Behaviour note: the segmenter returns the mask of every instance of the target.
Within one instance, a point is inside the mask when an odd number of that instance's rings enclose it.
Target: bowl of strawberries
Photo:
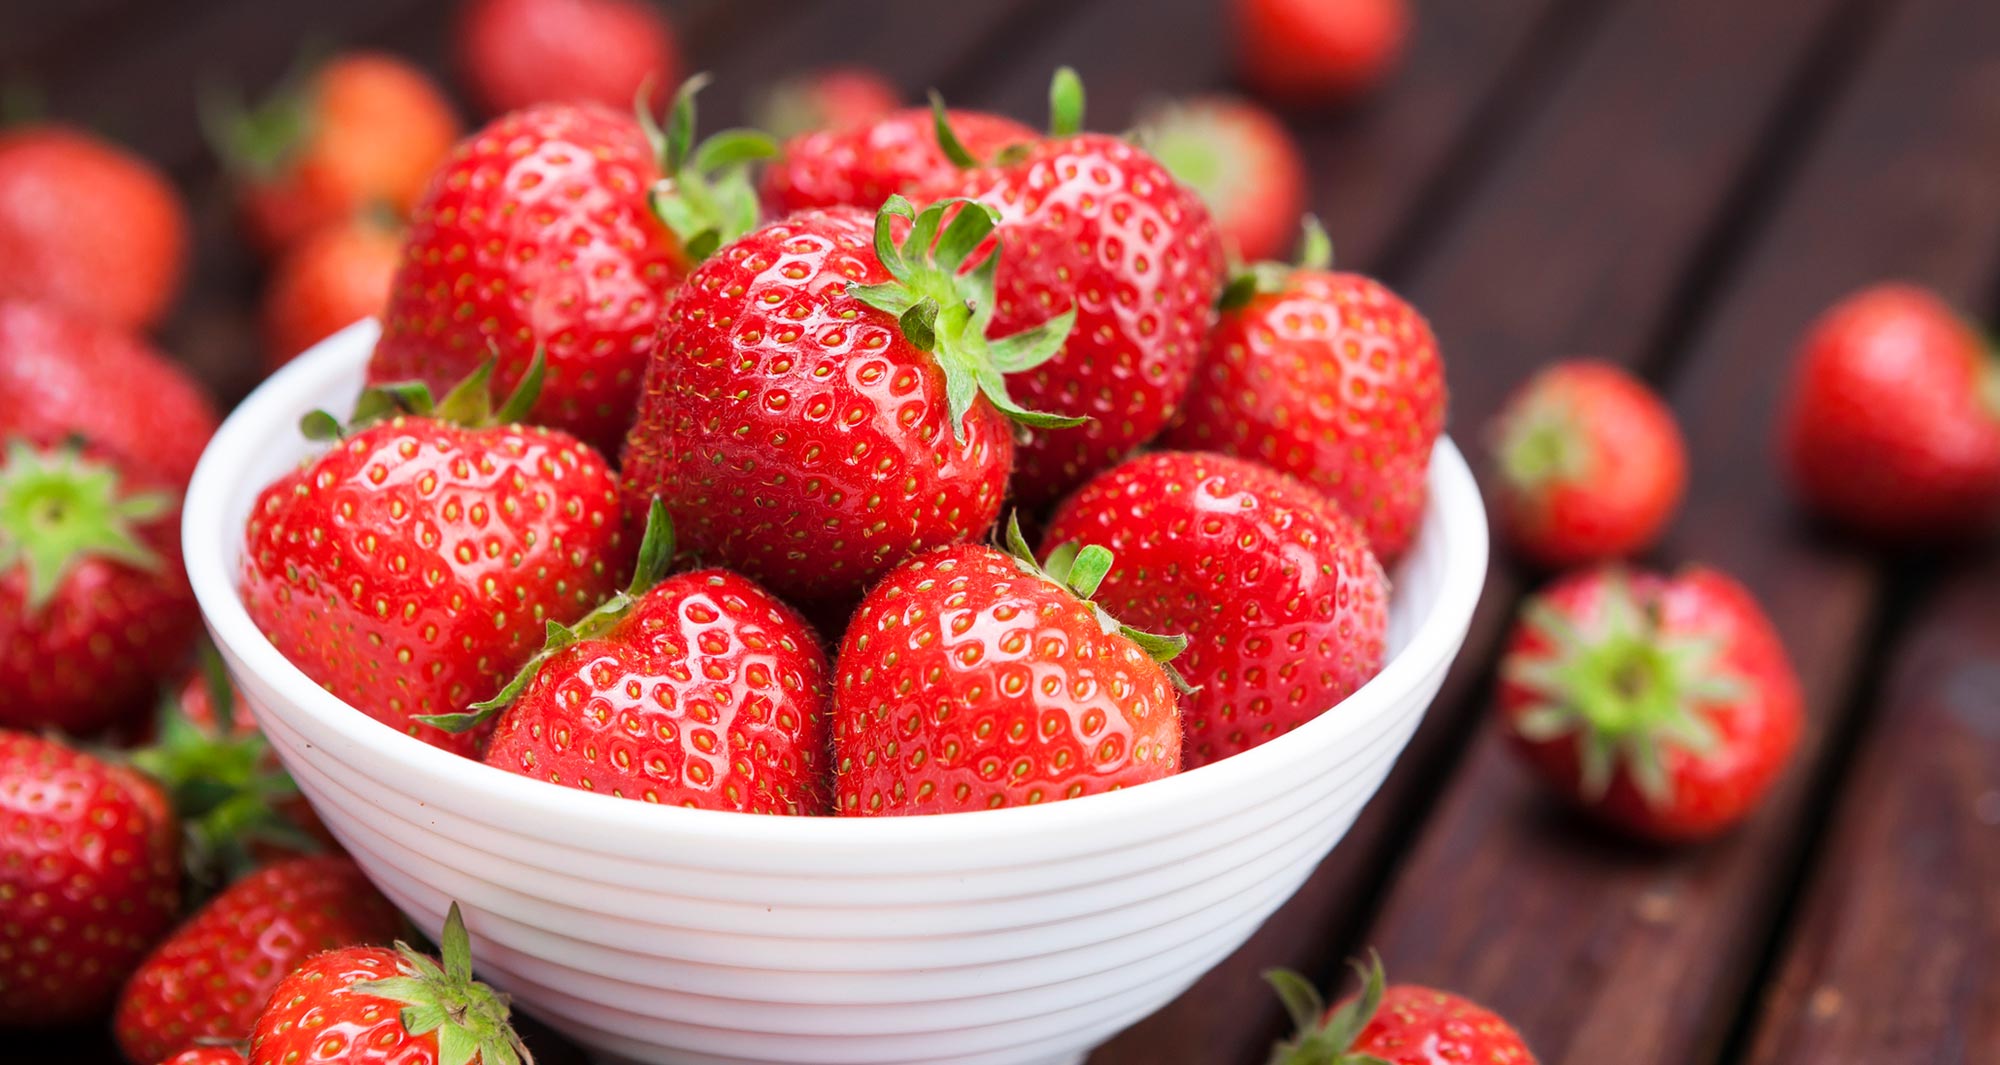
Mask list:
[[[1245,940],[1331,850],[1391,767],[1458,653],[1485,575],[1487,540],[1481,497],[1443,424],[1443,369],[1427,325],[1383,286],[1314,261],[1231,271],[1205,208],[1139,147],[1080,129],[1080,90],[1058,77],[1050,132],[938,108],[778,145],[736,130],[696,143],[690,87],[659,125],[591,105],[541,105],[503,117],[459,146],[416,209],[388,311],[331,337],[267,380],[210,442],[184,501],[187,568],[210,632],[245,701],[327,828],[390,900],[429,932],[460,907],[481,975],[607,1061],[662,1063],[1067,1063],[1171,999]],[[759,190],[750,165],[777,150]]]

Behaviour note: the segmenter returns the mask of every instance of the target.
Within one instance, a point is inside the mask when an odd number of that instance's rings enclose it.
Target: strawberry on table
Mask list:
[[[1278,258],[1294,239],[1306,199],[1306,166],[1293,136],[1275,115],[1248,101],[1226,96],[1207,96],[1182,101],[1154,110],[1141,119],[1142,141],[1177,178],[1196,192],[1209,207],[1223,242],[1238,260],[1252,262]]]
[[[1331,246],[1309,219],[1299,267],[1258,264],[1235,277],[1221,299],[1222,310],[1186,403],[1166,440],[1172,447],[1218,451],[1255,461],[1309,482],[1365,527],[1377,555],[1391,564],[1407,549],[1422,518],[1431,450],[1445,422],[1448,393],[1436,338],[1422,315],[1388,288],[1362,275],[1328,270]]]
[[[903,95],[884,75],[867,67],[829,67],[780,82],[765,94],[759,105],[756,125],[777,137],[789,138],[819,130],[844,129],[879,120],[900,108]]]
[[[1607,567],[1573,573],[1527,603],[1502,659],[1499,716],[1515,750],[1557,791],[1606,822],[1640,838],[1668,843],[1715,836],[1747,816],[1778,776],[1796,744],[1803,720],[1802,693],[1778,636],[1750,593],[1735,581],[1711,569],[1691,567],[1671,576]]]
[[[109,1002],[127,973],[174,919],[179,899],[178,833],[165,796],[142,776],[45,738],[0,730],[0,1028],[61,1025],[91,1017]]]
[[[617,108],[629,107],[645,87],[659,94],[679,78],[680,60],[673,30],[663,13],[637,0],[469,0],[461,6],[454,39],[457,64],[474,98],[492,114],[544,103],[594,103]]]
[[[1181,768],[1181,727],[1174,690],[1183,683],[1170,664],[1186,639],[1150,633],[1121,624],[1091,599],[1113,559],[1103,547],[1071,545],[1038,565],[1015,523],[1008,526],[1007,553],[979,544],[958,544],[918,556],[895,570],[863,600],[846,632],[838,657],[833,712],[839,814],[849,816],[925,814],[1039,804],[1123,788],[1172,775]]]
[[[1342,101],[1373,89],[1385,79],[1403,51],[1412,21],[1408,0],[1232,0],[1239,74],[1258,94],[1290,105],[1311,105]]]
[[[371,213],[309,233],[287,250],[274,269],[264,297],[262,312],[266,365],[275,369],[324,338],[360,319],[383,314],[402,255],[402,238],[398,229]]]
[[[1304,483],[1224,455],[1160,451],[1134,458],[1091,481],[1057,509],[1043,537],[1045,555],[1068,543],[1097,543],[1108,547],[1116,559],[1096,598],[1113,616],[1146,629],[1186,635],[1188,646],[1175,665],[1195,689],[1182,700],[1187,768],[1202,766],[1275,738],[1332,708],[1379,672],[1385,660],[1389,585],[1359,526]]]
[[[958,179],[961,166],[939,141],[937,119],[932,109],[916,107],[897,110],[874,121],[858,125],[831,126],[786,140],[761,175],[761,196],[773,218],[804,209],[844,206],[875,210],[895,194],[926,201],[932,192]],[[949,110],[948,124],[969,158],[990,159],[1008,147],[1038,140],[1039,132],[1009,118],[975,111]]]
[[[1492,1012],[1455,994],[1410,984],[1388,985],[1379,956],[1373,956],[1369,966],[1354,965],[1364,982],[1360,993],[1329,1010],[1313,985],[1298,974],[1279,969],[1266,974],[1285,1005],[1298,1033],[1274,1049],[1269,1065],[1536,1065],[1536,1059],[1514,1027]]]
[[[1560,567],[1607,561],[1641,552],[1653,544],[1672,517],[1684,492],[1687,475],[1686,447],[1670,409],[1644,383],[1611,363],[1577,359],[1542,369],[1508,401],[1497,420],[1491,446],[1498,480],[1494,498],[1501,524],[1517,551],[1545,566]]]

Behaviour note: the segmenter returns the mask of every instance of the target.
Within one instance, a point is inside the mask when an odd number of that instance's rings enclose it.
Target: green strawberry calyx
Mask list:
[[[1674,798],[1666,752],[1676,749],[1698,756],[1712,752],[1721,743],[1706,708],[1741,698],[1746,684],[1723,667],[1724,643],[1715,637],[1666,632],[1655,602],[1640,604],[1623,572],[1609,574],[1595,616],[1580,620],[1536,598],[1524,610],[1524,624],[1550,643],[1546,652],[1513,658],[1505,667],[1508,680],[1534,693],[1538,700],[1513,719],[1513,729],[1527,742],[1544,743],[1573,738],[1578,750],[1579,796],[1589,803],[1601,799],[1621,768],[1648,804],[1662,808]]]
[[[346,424],[325,410],[314,410],[302,417],[298,428],[309,439],[320,441],[339,439],[379,422],[407,414],[468,428],[485,428],[523,422],[539,397],[546,371],[545,352],[539,346],[519,382],[497,410],[492,403],[492,380],[499,359],[496,355],[485,360],[441,399],[434,401],[429,386],[419,381],[387,383],[369,387],[361,393]]]
[[[203,92],[197,116],[212,149],[231,173],[254,180],[267,180],[281,173],[311,137],[317,109],[317,81],[325,56],[310,47],[301,53],[273,90],[261,102],[247,104],[241,95],[215,86]]]
[[[512,1027],[508,999],[473,977],[469,939],[458,904],[452,904],[439,942],[441,959],[433,958],[399,941],[395,946],[400,959],[398,976],[352,984],[348,990],[402,1003],[400,1023],[412,1037],[436,1032],[438,1065],[467,1065],[476,1060],[483,1065],[533,1065],[533,1058]]]
[[[154,491],[126,492],[114,466],[86,457],[75,442],[44,450],[19,439],[7,442],[4,463],[0,465],[0,575],[21,566],[26,576],[27,608],[32,614],[48,604],[73,569],[90,559],[107,559],[145,572],[160,569],[162,558],[138,538],[137,528],[168,514],[175,503],[172,494]]]
[[[1384,1059],[1371,1054],[1354,1052],[1352,1048],[1377,1012],[1386,991],[1385,975],[1379,955],[1371,951],[1370,963],[1351,962],[1363,981],[1360,995],[1329,1012],[1322,996],[1312,983],[1298,973],[1282,969],[1268,970],[1264,975],[1281,1000],[1298,1034],[1275,1046],[1268,1065],[1389,1065]]]
[[[645,102],[651,98],[651,84],[641,87],[634,109],[666,176],[649,191],[649,203],[655,216],[673,232],[688,260],[700,263],[721,246],[748,233],[758,225],[759,199],[749,176],[750,164],[777,154],[778,142],[764,131],[746,128],[727,129],[695,143],[695,95],[711,81],[705,73],[684,80],[670,106],[664,126],[649,111]]]
[[[1049,136],[1059,138],[1073,136],[1083,129],[1086,96],[1081,79],[1073,67],[1061,66],[1053,74],[1049,93],[1050,109]],[[941,150],[948,160],[961,169],[969,169],[986,165],[1006,165],[1018,161],[1031,148],[1027,143],[1011,144],[1002,149],[990,160],[980,160],[967,149],[950,124],[948,108],[941,94],[933,89],[929,95],[933,113],[935,135]]]
[[[1023,573],[1051,581],[1091,607],[1102,632],[1121,635],[1135,643],[1164,670],[1177,691],[1186,694],[1194,690],[1171,662],[1188,647],[1189,639],[1186,635],[1154,633],[1121,623],[1095,602],[1094,597],[1115,561],[1113,552],[1099,545],[1085,545],[1075,541],[1068,541],[1050,550],[1046,559],[1039,562],[1026,540],[1016,514],[1010,514],[1003,536],[1003,547]]]
[[[965,263],[991,238],[999,217],[993,209],[972,199],[941,199],[918,212],[906,198],[894,194],[878,212],[874,233],[875,252],[893,280],[871,285],[849,283],[848,293],[870,306],[897,317],[906,340],[934,357],[945,377],[947,403],[954,439],[965,441],[965,419],[982,394],[999,411],[1019,424],[1043,429],[1078,425],[1087,419],[1024,409],[1010,397],[1004,376],[1034,368],[1054,357],[1068,337],[1076,318],[1074,306],[1031,328],[997,339],[986,335],[996,307],[995,274],[1002,251],[997,240],[979,264],[968,269]],[[900,246],[892,238],[896,220],[909,222],[909,234]]]
[[[1568,398],[1531,386],[1525,400],[1500,421],[1492,444],[1500,474],[1514,488],[1529,495],[1556,485],[1583,483],[1591,476],[1598,460],[1578,412]]]
[[[1236,267],[1217,300],[1218,309],[1225,312],[1241,309],[1258,295],[1282,292],[1290,283],[1293,274],[1299,271],[1324,271],[1333,268],[1333,250],[1330,238],[1316,217],[1309,214],[1301,219],[1301,234],[1298,257],[1293,263],[1260,262]]]

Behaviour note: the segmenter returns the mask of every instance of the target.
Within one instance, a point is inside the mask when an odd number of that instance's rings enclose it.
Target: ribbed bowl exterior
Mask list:
[[[1331,850],[1383,779],[1430,703],[1463,639],[1487,564],[1484,513],[1466,463],[1448,440],[1437,444],[1424,532],[1395,575],[1389,668],[1361,691],[1311,724],[1238,757],[1128,791],[1029,808],[932,817],[867,820],[773,818],[657,807],[549,785],[457,758],[375,723],[317,686],[282,658],[248,619],[235,589],[244,520],[259,489],[310,452],[295,423],[310,408],[345,409],[357,391],[376,329],[362,322],[325,342],[266,383],[229,418],[202,459],[184,509],[188,566],[210,630],[252,711],[320,816],[383,891],[422,928],[438,929],[451,900],[464,908],[481,974],[607,1061],[707,1065],[1029,1065],[1066,1063],[1165,1004],[1243,942]]]

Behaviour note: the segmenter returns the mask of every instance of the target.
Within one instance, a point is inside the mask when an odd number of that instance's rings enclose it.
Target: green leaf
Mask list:
[[[1323,227],[1315,216],[1309,214],[1303,217],[1300,249],[1297,265],[1303,269],[1324,271],[1331,268],[1333,261],[1333,250],[1331,241]]]
[[[1113,555],[1107,548],[1093,544],[1081,549],[1075,556],[1068,573],[1063,579],[1080,599],[1091,600],[1113,564]],[[1186,646],[1186,637],[1180,637],[1180,644],[1175,653]]]
[[[925,297],[900,315],[900,325],[905,336],[914,347],[927,352],[935,352],[937,345],[936,332],[939,314],[939,307],[936,301],[929,297]],[[954,424],[962,417],[963,411],[956,402],[951,405]]]
[[[299,432],[310,441],[325,442],[341,439],[342,435],[342,426],[339,420],[327,411],[315,409],[300,417]]]
[[[763,131],[747,128],[733,128],[715,133],[701,143],[694,156],[694,164],[697,169],[706,172],[714,172],[773,157],[780,150],[777,141]]]
[[[626,593],[635,598],[642,595],[659,582],[668,570],[675,553],[675,539],[672,520],[662,500],[655,496],[650,503],[645,527],[632,580]]]
[[[1077,541],[1067,541],[1051,550],[1043,563],[1043,570],[1050,578],[1068,586],[1070,573],[1081,550],[1082,545]]]
[[[1016,560],[1025,563],[1036,572],[1042,572],[1020,526],[1018,509],[1009,512],[1008,520],[1004,529],[1004,547]]]
[[[1085,98],[1082,80],[1072,67],[1064,66],[1058,68],[1052,79],[1049,93],[1050,109],[1050,131],[1052,136],[1063,137],[1074,135],[1083,129]]]
[[[1319,1026],[1326,1004],[1317,989],[1303,976],[1291,970],[1279,968],[1266,971],[1263,976],[1279,997],[1296,1031],[1305,1032]]]
[[[970,200],[942,202],[933,206],[941,217],[947,203],[957,202],[961,207],[936,243],[932,253],[937,263],[945,269],[957,271],[993,231],[999,219],[998,212],[986,204]]]
[[[1072,306],[1038,326],[1013,334],[990,343],[993,365],[1004,374],[1020,373],[1045,363],[1059,353],[1074,327],[1076,312]]]
[[[931,90],[929,97],[933,112],[935,135],[941,149],[946,158],[961,169],[970,168],[979,165],[977,160],[964,145],[951,126],[947,107],[943,98],[936,90]]]
[[[28,613],[35,614],[47,606],[68,576],[87,559],[102,559],[145,571],[155,571],[163,564],[158,555],[138,538],[138,527],[155,522],[173,506],[173,498],[156,491],[125,492],[120,473],[110,465],[83,457],[76,444],[66,444],[44,451],[19,438],[7,443],[4,462],[0,464],[0,575],[18,566],[26,568]]]
[[[501,425],[515,424],[525,421],[540,395],[543,385],[546,369],[546,349],[539,343],[535,349],[529,365],[514,389],[493,418],[494,423]]]
[[[488,357],[464,379],[452,388],[438,403],[433,415],[441,420],[464,426],[477,426],[491,424],[492,408],[490,386],[498,361],[497,354]]]

